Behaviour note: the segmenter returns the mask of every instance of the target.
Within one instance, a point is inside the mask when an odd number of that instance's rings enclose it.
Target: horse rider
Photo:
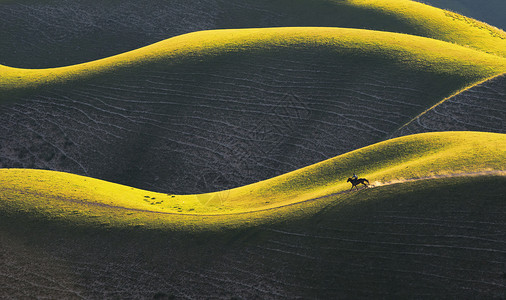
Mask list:
[[[354,173],[352,177],[351,176],[352,180],[358,180],[358,176]]]

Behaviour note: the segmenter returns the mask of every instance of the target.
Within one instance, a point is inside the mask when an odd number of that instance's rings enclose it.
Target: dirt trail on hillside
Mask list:
[[[150,213],[167,215],[190,216],[204,216],[208,217],[230,215],[241,215],[253,213],[269,211],[288,207],[319,200],[344,194],[355,192],[358,190],[344,190],[339,192],[288,204],[268,208],[260,209],[244,212],[230,213],[208,214],[187,213],[165,212],[131,208],[106,204],[93,202],[87,202],[59,197],[54,197],[61,201],[100,207],[123,210],[138,212]],[[372,182],[367,188],[363,187],[357,191],[361,191],[365,189],[375,188],[379,187],[425,180],[448,178],[463,177],[492,176],[506,176],[506,171],[498,170],[492,170],[488,171],[448,174],[440,175],[435,175],[423,177],[411,178],[401,178],[388,181],[385,182],[377,181]]]
[[[388,181],[383,182],[379,181],[375,181],[371,183],[370,188],[378,187],[396,184],[401,183],[405,183],[423,180],[438,179],[444,178],[459,177],[464,177],[489,176],[506,176],[506,171],[498,170],[491,170],[489,171],[472,172],[466,173],[444,174],[435,174],[430,176],[411,178],[400,178]]]
[[[506,133],[506,125],[503,121],[506,117],[506,111],[504,108],[506,104],[506,73],[487,80],[460,92],[442,101],[418,116],[391,134],[391,138],[426,132],[443,131],[481,131],[501,133]]]
[[[379,181],[375,181],[370,184],[366,189],[365,187],[358,189],[360,190],[379,187],[397,184],[404,183],[426,180],[447,178],[464,177],[491,176],[506,176],[506,171],[498,170],[491,170],[489,171],[474,172],[464,173],[460,173],[439,175],[435,175],[423,177],[412,178],[404,179],[406,178],[401,178],[384,182]],[[314,201],[335,196],[350,193],[357,190],[347,190],[330,194],[323,196],[289,204],[266,209],[261,209],[249,212],[240,213],[243,214],[264,211],[277,209],[285,207],[297,205],[302,203]]]

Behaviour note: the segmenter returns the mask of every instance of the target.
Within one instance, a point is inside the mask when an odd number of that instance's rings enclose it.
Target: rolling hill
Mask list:
[[[175,0],[169,1],[157,0],[148,5],[136,0],[102,2],[98,5],[96,1],[54,0],[37,1],[29,0],[17,0],[0,2],[0,26],[3,42],[0,46],[0,64],[18,67],[37,68],[54,67],[86,62],[122,53],[172,37],[196,31],[213,29],[303,26],[359,28],[403,33],[437,39],[504,56],[506,52],[506,41],[504,32],[475,20],[453,13],[408,0],[338,0],[278,0],[274,1],[260,0],[209,0],[191,1]]]
[[[502,12],[506,11],[506,2],[499,0],[490,0],[485,2],[479,2],[471,0],[424,0],[419,2],[425,3],[437,7],[450,10],[458,13],[467,16],[480,20],[492,25],[503,29],[506,28],[506,20]]]
[[[505,75],[503,74],[471,87],[441,102],[409,122],[393,134],[393,136],[399,136],[431,131],[446,131],[467,130],[506,133],[506,125],[504,121],[506,118],[506,112],[504,108],[506,105],[504,96],[506,93],[506,88]]]
[[[107,1],[43,0],[0,0],[0,238],[0,298],[117,299],[278,299],[465,298],[506,299],[506,232],[505,228],[506,140],[505,116],[506,32],[466,16],[407,0],[201,0]],[[346,178],[355,173],[370,180],[370,188],[351,191]],[[429,0],[433,2],[472,5],[468,0]],[[489,10],[484,4],[472,12]]]
[[[2,243],[2,255],[7,263],[2,265],[2,292],[16,297],[31,294],[59,297],[164,297],[191,298],[208,297],[285,298],[318,296],[322,298],[345,297],[417,296],[504,297],[503,265],[505,236],[504,225],[504,146],[506,139],[504,134],[447,132],[416,135],[379,143],[270,180],[230,191],[228,199],[221,206],[236,214],[224,216],[213,201],[205,203],[193,200],[193,204],[207,205],[206,211],[188,211],[185,202],[198,196],[161,195],[64,173],[30,170],[2,170],[0,236]],[[343,181],[358,160],[367,170],[366,175],[376,187],[348,193],[338,192],[350,188]],[[276,202],[277,209],[264,210],[272,204],[261,203],[267,193],[283,197],[293,191],[314,200],[306,201],[301,197],[289,206]],[[177,201],[182,211],[162,215],[166,201]],[[243,191],[252,192],[248,202],[236,197]],[[256,205],[248,214],[248,206],[252,203]]]
[[[506,134],[464,132],[445,132],[441,133],[428,133],[399,138],[379,143],[285,174],[263,181],[232,189],[207,194],[177,195],[157,193],[133,188],[73,174],[50,171],[23,169],[0,169],[2,180],[1,195],[3,211],[10,213],[22,212],[51,219],[60,219],[80,223],[98,223],[104,226],[120,227],[145,226],[149,228],[196,230],[227,226],[237,227],[295,218],[298,210],[306,205],[308,210],[317,210],[331,196],[340,194],[350,188],[345,179],[357,169],[363,176],[374,180],[376,185],[397,181],[472,174],[501,174],[506,156]]]
[[[0,167],[39,168],[70,172],[151,190],[174,193],[197,193],[232,188],[276,176],[382,140],[404,124],[436,103],[473,83],[506,71],[506,59],[436,40],[400,34],[352,29],[322,28],[276,28],[263,29],[204,31],[176,37],[141,49],[105,59],[62,68],[44,69],[20,69],[3,67],[2,88],[6,95],[15,92],[26,93],[22,101],[4,98],[11,103],[0,107],[0,125],[3,129],[3,142],[0,151]]]

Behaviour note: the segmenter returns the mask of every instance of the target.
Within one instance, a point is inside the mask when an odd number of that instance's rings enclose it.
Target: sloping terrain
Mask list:
[[[356,298],[411,297],[504,298],[506,285],[504,277],[506,236],[504,220],[504,176],[492,177],[476,177],[430,180],[379,187],[337,196],[320,213],[256,227],[195,234],[149,231],[138,229],[122,230],[76,227],[59,222],[54,223],[27,218],[26,213],[3,215],[0,219],[1,254],[5,263],[0,265],[0,294],[18,298],[33,295],[55,298],[140,298],[173,297],[177,299],[210,297],[233,298],[292,299],[296,297],[341,298]]]
[[[1,169],[0,206],[0,253],[5,263],[0,266],[0,294],[17,298],[28,296],[59,298],[195,298],[209,297],[233,298],[291,299],[295,297],[345,298],[412,297],[449,297],[500,298],[505,296],[506,236],[504,220],[504,163],[506,135],[489,133],[448,132],[421,134],[382,142],[282,176],[230,191],[222,202],[205,195],[162,195],[69,174],[36,170]],[[347,193],[346,175],[358,165],[375,187]],[[271,210],[266,199],[278,201]],[[225,208],[234,213],[224,215],[218,206]],[[187,202],[201,206],[190,211]],[[245,211],[250,204],[257,205],[252,212]],[[172,207],[175,203],[178,211],[168,214]],[[315,197],[306,200],[296,195]],[[283,199],[293,202],[287,206]]]
[[[0,298],[115,299],[283,299],[306,298],[336,299],[419,298],[506,298],[506,234],[505,213],[506,155],[505,112],[506,32],[473,19],[408,0],[204,0],[194,1],[172,0],[138,1],[0,0],[0,228]],[[346,178],[355,173],[370,180],[370,187],[352,191]],[[417,131],[474,130],[499,132],[453,131],[406,135]]]
[[[363,176],[375,181],[373,185],[381,186],[388,182],[435,177],[447,177],[477,174],[499,174],[503,171],[503,163],[506,159],[506,134],[464,132],[445,132],[415,135],[386,141],[357,150],[274,178],[229,190],[198,195],[175,195],[156,193],[68,173],[25,169],[0,169],[2,180],[0,194],[2,211],[12,214],[23,212],[29,216],[35,216],[45,219],[88,225],[97,225],[115,228],[129,228],[135,226],[165,230],[171,229],[196,231],[229,226],[236,228],[268,223],[274,220],[293,219],[304,209],[310,215],[328,203],[330,197],[341,194],[350,188],[345,179],[357,168]]]
[[[233,0],[203,0],[195,1],[173,0],[167,1],[159,0],[151,1],[149,6],[139,0],[113,1],[103,1],[47,0],[43,1],[18,0],[0,2],[0,29],[3,41],[0,45],[0,64],[21,67],[35,68],[63,66],[98,59],[131,50],[178,35],[201,30],[229,28],[273,27],[292,26],[316,26],[358,28],[405,33],[438,39],[501,55],[506,55],[506,37],[504,32],[477,21],[449,12],[408,0],[331,0]]]
[[[447,99],[411,121],[392,135],[399,136],[425,132],[467,130],[506,133],[506,75],[500,75],[470,88]]]
[[[28,92],[24,102],[6,104],[0,108],[0,126],[3,130],[0,163],[2,167],[43,168],[80,174],[146,189],[175,193],[199,193],[240,186],[279,175],[382,140],[399,127],[439,101],[470,84],[506,70],[506,59],[435,40],[398,34],[351,29],[319,28],[279,28],[275,29],[207,31],[185,35],[127,53],[102,60],[63,68],[35,70],[4,68],[3,90]],[[27,89],[32,85],[39,86],[35,91]]]
[[[506,2],[501,0],[489,0],[485,2],[472,0],[419,0],[418,2],[425,3],[437,7],[450,10],[458,13],[467,16],[480,20],[502,29],[506,28],[506,19],[504,16],[504,11],[506,11]]]

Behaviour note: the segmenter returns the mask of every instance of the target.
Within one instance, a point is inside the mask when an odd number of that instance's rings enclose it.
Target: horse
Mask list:
[[[347,182],[351,182],[352,186],[351,191],[355,186],[358,191],[358,184],[362,184],[368,187],[369,181],[367,179],[363,178],[356,179],[348,178]],[[367,182],[367,184],[364,183]]]

